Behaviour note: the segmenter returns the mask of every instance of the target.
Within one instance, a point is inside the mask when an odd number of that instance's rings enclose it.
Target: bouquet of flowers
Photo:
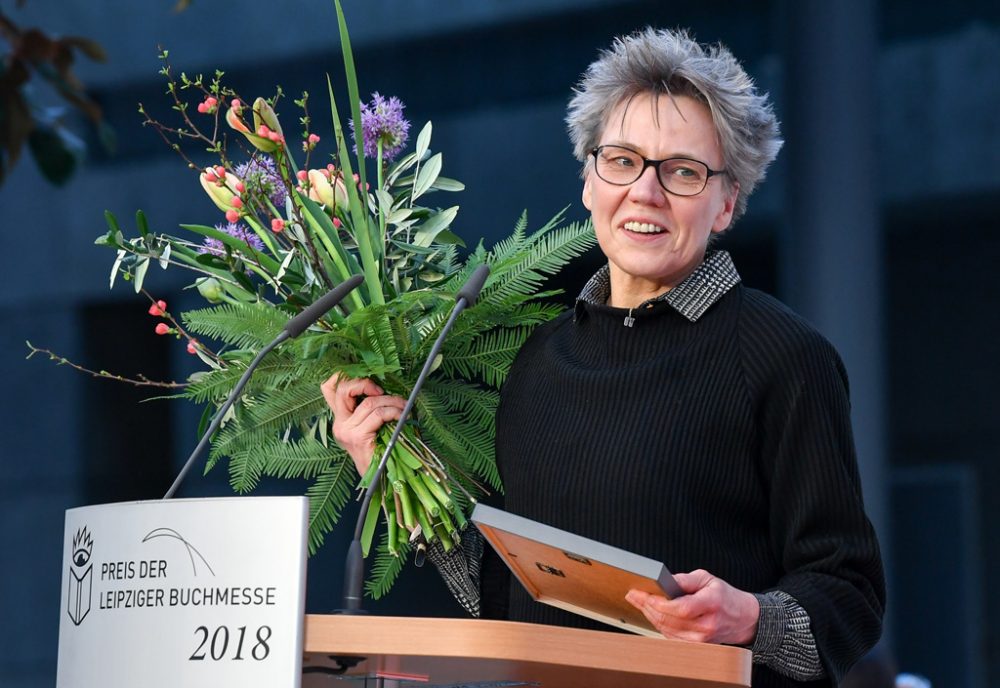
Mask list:
[[[331,418],[319,385],[332,374],[374,378],[386,392],[406,397],[436,336],[452,308],[455,292],[478,264],[489,264],[492,272],[477,302],[459,317],[417,402],[415,418],[405,427],[366,516],[362,547],[367,557],[377,530],[382,530],[367,591],[377,598],[389,590],[414,542],[439,540],[447,550],[459,540],[467,509],[478,493],[501,487],[493,456],[494,420],[500,386],[515,355],[534,326],[555,317],[560,308],[540,300],[554,292],[539,291],[545,279],[594,243],[588,223],[561,225],[560,215],[531,233],[523,215],[511,235],[488,250],[480,244],[459,260],[460,238],[451,230],[459,206],[438,207],[429,201],[434,194],[459,192],[463,184],[441,175],[442,155],[431,152],[431,123],[419,130],[413,149],[406,153],[410,125],[399,100],[374,93],[366,104],[361,101],[345,19],[339,0],[335,0],[346,75],[353,144],[342,125],[333,88],[327,80],[335,154],[329,164],[312,163],[322,137],[314,131],[307,93],[293,103],[302,111],[294,135],[279,119],[280,88],[275,98],[247,101],[222,83],[221,71],[210,78],[173,77],[166,50],[161,53],[170,97],[183,125],[172,129],[140,109],[146,120],[198,173],[200,185],[223,214],[226,222],[182,225],[182,236],[152,231],[141,211],[137,214],[137,235],[127,238],[114,216],[107,215],[109,229],[97,242],[118,252],[110,278],[123,277],[141,292],[150,266],[189,270],[208,306],[173,317],[164,302],[151,299],[150,314],[162,319],[155,331],[180,338],[207,367],[187,380],[178,396],[206,405],[203,425],[232,390],[256,352],[278,334],[290,317],[350,275],[363,274],[363,284],[301,337],[287,342],[263,361],[213,439],[206,470],[226,459],[234,491],[252,491],[263,476],[309,479],[309,549],[314,552],[337,521],[358,479],[351,461],[328,434]],[[195,166],[183,147],[193,142],[203,144],[219,163]],[[375,456],[380,457],[392,428],[383,428]],[[196,94],[197,112],[190,111],[191,94]]]

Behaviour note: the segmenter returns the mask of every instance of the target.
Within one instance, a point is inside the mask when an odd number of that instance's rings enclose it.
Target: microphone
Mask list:
[[[297,337],[323,315],[337,304],[363,281],[363,275],[353,275],[289,320],[277,337],[262,349],[252,361],[226,400],[216,413],[200,441],[181,469],[174,481],[162,499],[164,500],[172,498],[192,466],[197,456],[201,453],[220,424],[225,414],[235,401],[266,354],[288,339]]]
[[[345,568],[343,608],[337,613],[350,614],[362,614],[367,613],[361,608],[364,571],[361,538],[365,517],[376,488],[385,470],[389,455],[396,444],[400,433],[409,417],[417,396],[437,357],[445,339],[460,312],[475,303],[490,271],[489,265],[483,264],[476,268],[456,294],[456,303],[447,321],[439,334],[413,387],[385,449],[363,499],[352,542],[349,547]],[[350,661],[358,658],[343,658]]]
[[[321,297],[315,302],[290,319],[285,326],[283,332],[287,334],[287,338],[296,338],[323,315],[342,301],[344,297],[360,285],[365,278],[361,275],[353,275]]]

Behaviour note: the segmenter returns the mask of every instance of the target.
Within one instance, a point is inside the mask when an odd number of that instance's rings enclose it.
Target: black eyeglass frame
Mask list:
[[[666,192],[679,197],[689,197],[698,195],[704,191],[710,179],[714,176],[729,174],[727,170],[713,170],[704,162],[696,159],[680,156],[657,160],[645,158],[638,152],[628,147],[614,144],[605,144],[590,150],[594,159],[595,171],[599,178],[607,183],[618,186],[628,186],[635,183],[645,172],[647,168],[653,167],[659,184]],[[667,188],[660,175],[659,166],[663,163],[675,160],[680,160],[697,163],[705,167],[706,173],[705,183],[699,191],[691,194],[678,193]],[[631,152],[638,156],[643,162],[641,169],[633,180],[626,183],[611,181],[602,177],[598,171],[598,156],[604,148],[617,148]]]

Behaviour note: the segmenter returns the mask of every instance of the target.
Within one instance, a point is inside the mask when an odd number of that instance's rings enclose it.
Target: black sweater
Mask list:
[[[497,418],[497,458],[506,490],[505,508],[511,512],[664,562],[670,570],[680,572],[703,568],[748,593],[779,589],[793,596],[807,612],[828,679],[815,685],[836,685],[846,669],[879,639],[885,592],[878,543],[863,506],[851,428],[846,373],[834,348],[802,319],[769,296],[737,284],[694,323],[663,302],[635,311],[634,327],[623,326],[627,310],[584,304],[537,330],[522,349],[506,381]],[[532,601],[520,586],[512,585],[507,615],[511,620],[608,629],[577,616]],[[757,687],[802,685],[756,664],[752,684]],[[501,591],[484,578],[484,607],[498,604]]]

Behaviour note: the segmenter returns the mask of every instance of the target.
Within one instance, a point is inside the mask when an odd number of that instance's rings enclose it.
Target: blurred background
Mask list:
[[[1000,686],[1000,592],[987,582],[1000,580],[1000,499],[1000,356],[996,339],[1000,326],[1000,225],[1000,5],[985,0],[812,2],[717,0],[711,3],[609,0],[344,0],[363,92],[399,96],[415,129],[434,121],[434,149],[444,153],[444,174],[467,184],[455,229],[470,245],[506,236],[524,208],[535,227],[567,205],[570,219],[583,219],[578,170],[561,122],[571,86],[612,37],[647,25],[690,28],[699,40],[727,44],[775,101],[787,143],[746,215],[723,239],[747,284],[774,293],[816,324],[838,346],[848,367],[866,501],[881,537],[891,585],[884,655],[942,688]],[[222,220],[182,161],[140,120],[138,102],[163,121],[171,116],[156,46],[168,47],[175,74],[226,71],[226,81],[248,100],[284,87],[286,110],[304,89],[314,94],[311,112],[318,132],[328,130],[324,74],[342,74],[333,4],[324,0],[105,1],[0,0],[0,148],[22,134],[24,95],[38,106],[28,113],[37,131],[21,155],[14,165],[6,148],[0,196],[0,380],[0,454],[0,686],[52,686],[55,679],[65,509],[88,504],[160,497],[195,443],[200,409],[178,402],[148,399],[156,393],[86,376],[38,357],[26,361],[26,339],[93,369],[182,380],[195,366],[181,343],[154,334],[147,301],[122,282],[107,290],[114,253],[93,244],[110,209],[134,235],[134,212],[144,209],[154,230],[171,232],[182,222],[210,224]],[[52,47],[44,40],[79,35],[103,47],[107,61],[90,61],[80,49],[95,51],[87,42],[71,43],[81,87],[68,105],[45,78],[67,66],[56,60],[21,84],[12,68],[29,44]],[[392,595],[372,607],[385,614],[459,615],[434,571],[409,567]],[[326,613],[338,605],[346,526],[310,561],[307,612]],[[180,274],[152,269],[145,286],[177,312],[201,303]],[[188,478],[184,496],[229,495],[225,470]],[[589,254],[558,279],[571,298],[601,261]],[[299,494],[305,487],[285,482],[266,487],[273,493]]]

